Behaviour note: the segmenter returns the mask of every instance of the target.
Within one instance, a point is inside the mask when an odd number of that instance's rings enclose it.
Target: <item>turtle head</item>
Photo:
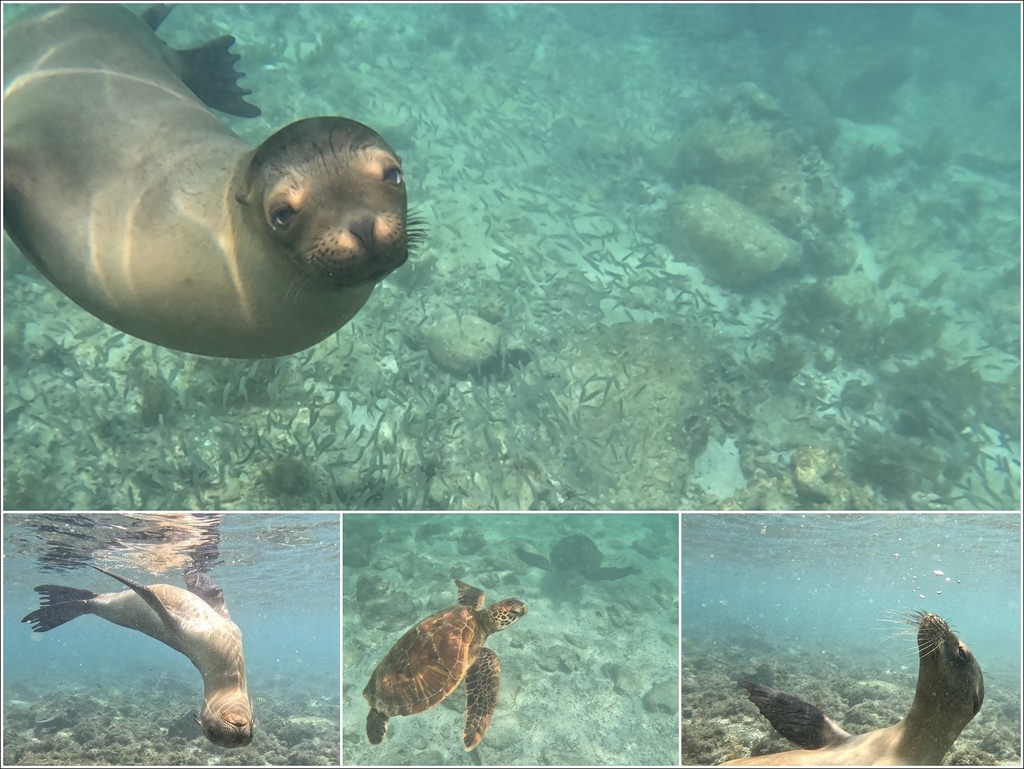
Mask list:
[[[504,629],[514,623],[527,613],[527,606],[517,598],[508,598],[494,604],[486,611],[491,628],[491,632],[496,632]]]

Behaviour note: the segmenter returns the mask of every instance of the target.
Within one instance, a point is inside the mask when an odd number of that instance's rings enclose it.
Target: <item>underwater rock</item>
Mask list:
[[[841,356],[862,359],[878,356],[880,333],[888,323],[889,315],[884,298],[874,282],[864,274],[854,272],[846,275],[823,279],[798,286],[787,292],[783,323],[787,329],[797,331],[815,341],[832,345]]]
[[[325,718],[317,716],[297,715],[285,719],[277,734],[278,738],[287,745],[296,745],[305,740],[320,738],[326,738],[337,731],[337,723]]]
[[[601,669],[612,682],[614,690],[620,695],[634,699],[643,693],[643,680],[634,669],[619,664],[607,664]]]
[[[485,538],[478,528],[468,527],[463,530],[457,545],[458,552],[462,555],[471,555],[480,551],[486,544]]]
[[[832,168],[810,138],[795,129],[792,121],[782,111],[767,105],[779,105],[764,93],[746,86],[729,101],[728,117],[704,118],[688,130],[679,144],[675,163],[669,171],[670,182],[704,185],[719,190],[755,212],[786,237],[800,245],[802,264],[815,274],[824,275],[844,274],[852,267],[857,255],[849,224],[843,189]],[[752,97],[761,105],[752,109]]]
[[[474,371],[478,371],[497,357],[501,335],[497,327],[475,315],[462,315],[461,317],[451,314],[440,319],[424,331],[424,343],[432,359],[436,364],[450,372],[459,375],[466,375]]]
[[[395,591],[394,585],[389,581],[381,577],[370,575],[363,575],[358,578],[356,586],[356,599],[360,602],[389,598]]]
[[[644,695],[642,701],[644,709],[652,713],[661,713],[674,715],[678,712],[680,692],[675,681],[665,681],[656,684]]]
[[[537,665],[547,672],[557,672],[571,673],[578,670],[581,663],[580,656],[574,650],[562,645],[555,645],[547,648],[537,659]]]
[[[202,737],[202,732],[200,726],[195,722],[192,712],[188,711],[180,714],[169,722],[167,726],[167,736],[170,738],[181,738],[186,740],[190,740]]]
[[[818,446],[800,447],[793,455],[793,478],[795,487],[799,496],[806,501],[816,504],[833,502],[837,491],[833,483],[839,464],[839,459],[834,453]]]
[[[785,236],[751,209],[715,189],[699,185],[691,185],[684,188],[678,193],[670,208],[672,219],[671,240],[670,245],[677,257],[687,261],[695,261],[702,271],[718,283],[732,287],[751,286],[784,268],[796,265],[800,260],[801,246]]]
[[[408,618],[416,613],[416,604],[408,594],[403,592],[397,592],[386,599],[374,600],[357,604],[360,618],[365,626],[371,627],[390,632],[406,629],[408,625]]]

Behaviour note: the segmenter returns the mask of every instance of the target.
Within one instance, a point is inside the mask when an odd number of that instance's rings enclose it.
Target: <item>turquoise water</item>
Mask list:
[[[402,157],[412,209],[427,222],[428,239],[410,263],[387,278],[353,322],[306,354],[259,362],[204,359],[158,348],[115,332],[62,298],[4,240],[4,509],[1020,509],[1020,9],[1016,4],[879,6],[669,5],[180,5],[161,26],[160,36],[181,49],[230,32],[261,118],[225,120],[252,145],[289,122],[312,115],[345,115],[375,127]],[[501,338],[475,375],[455,376],[437,365],[430,349],[460,340],[437,331],[451,314],[478,316]]]
[[[916,689],[917,651],[913,633],[894,621],[892,612],[927,611],[943,617],[970,648],[984,672],[985,700],[980,716],[966,727],[946,763],[973,765],[1019,763],[1021,659],[1021,520],[1019,515],[690,515],[682,517],[683,763],[715,763],[742,755],[771,730],[734,681],[751,678],[812,702],[820,702],[832,718],[853,734],[889,725],[905,715]],[[794,748],[779,737],[767,753]]]
[[[344,517],[343,624],[343,761],[353,765],[618,765],[667,765],[676,763],[678,754],[678,524],[676,515],[652,514],[588,515],[397,515],[365,514]],[[364,729],[368,708],[361,693],[378,663],[408,628],[455,603],[455,578],[485,590],[487,604],[512,596],[524,601],[529,612],[516,623],[486,640],[501,660],[501,683],[497,709],[481,744],[469,755],[461,743],[466,698],[461,689],[436,707],[416,715],[392,718],[382,745],[370,746]],[[514,552],[519,549],[546,556],[564,536],[586,534],[602,552],[604,567],[635,567],[636,573],[613,580],[588,580],[573,573],[545,571],[525,565]]]
[[[40,605],[35,585],[57,584],[100,592],[119,592],[123,586],[106,576],[85,567],[53,568],[53,559],[92,562],[146,584],[163,583],[184,587],[180,566],[161,568],[160,564],[175,563],[196,542],[182,535],[195,532],[179,515],[172,529],[157,521],[103,514],[77,517],[4,515],[3,631],[5,764],[163,765],[228,763],[233,764],[325,765],[338,763],[339,729],[339,524],[337,516],[305,515],[225,516],[219,527],[219,558],[208,574],[222,587],[231,617],[243,632],[249,694],[255,706],[256,726],[253,743],[234,752],[210,744],[190,718],[201,706],[203,689],[200,675],[183,655],[142,634],[87,615],[45,633],[34,633],[20,619]]]

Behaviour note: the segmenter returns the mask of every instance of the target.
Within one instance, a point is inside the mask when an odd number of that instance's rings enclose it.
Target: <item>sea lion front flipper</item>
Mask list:
[[[223,594],[223,590],[206,574],[200,571],[187,571],[184,575],[186,586],[188,590],[202,599],[224,618],[230,620],[230,617]]]
[[[641,569],[634,567],[602,567],[582,575],[589,580],[616,580],[634,574],[638,574]]]
[[[93,568],[121,582],[130,588],[143,599],[158,616],[164,625],[171,633],[180,634],[181,628],[179,621],[171,614],[163,603],[150,588],[120,575],[97,566],[88,564]]]
[[[167,49],[165,58],[182,81],[206,106],[240,117],[255,117],[261,114],[260,108],[246,101],[244,97],[252,92],[239,86],[237,82],[245,74],[234,69],[234,65],[241,57],[228,51],[235,42],[234,36],[224,35],[193,49],[178,51]]]
[[[791,695],[748,681],[742,681],[738,683],[749,691],[749,698],[780,735],[802,748],[811,750],[837,745],[852,736],[840,728],[818,708]]]
[[[163,21],[175,7],[177,3],[167,4],[152,4],[139,15],[153,31],[156,31]]]
[[[548,559],[521,549],[516,549],[516,555],[525,563],[531,566],[543,569],[549,571],[554,571]]]

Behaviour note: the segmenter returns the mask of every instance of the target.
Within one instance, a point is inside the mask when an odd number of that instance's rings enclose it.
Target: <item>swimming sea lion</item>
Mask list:
[[[199,671],[204,681],[204,700],[199,722],[205,736],[220,747],[233,748],[248,745],[252,740],[254,723],[252,706],[247,693],[246,671],[240,630],[231,620],[220,588],[206,575],[200,572],[185,572],[187,590],[164,584],[145,586],[107,570],[93,567],[126,585],[132,590],[98,594],[82,589],[45,584],[34,589],[43,595],[42,606],[21,620],[32,624],[34,632],[45,632],[85,614],[94,614],[113,623],[145,633],[187,656]]]
[[[932,613],[916,612],[905,617],[918,628],[919,674],[914,700],[906,717],[893,726],[854,736],[841,729],[818,708],[789,695],[749,682],[739,683],[750,691],[750,699],[781,735],[804,749],[728,761],[721,765],[776,766],[847,766],[938,765],[962,730],[979,711],[984,699],[984,680],[980,666],[968,648],[950,629],[942,618]]]
[[[407,260],[409,245],[421,236],[416,222],[408,222],[406,189],[399,157],[373,129],[342,117],[317,117],[289,124],[253,150],[205,105],[246,117],[260,114],[237,85],[230,37],[222,37],[192,51],[172,51],[153,32],[167,11],[156,7],[140,17],[121,7],[77,4],[29,10],[3,29],[4,227],[20,250],[68,297],[101,319],[134,336],[178,350],[220,357],[261,358],[290,354],[320,342],[352,318],[382,278]]]

